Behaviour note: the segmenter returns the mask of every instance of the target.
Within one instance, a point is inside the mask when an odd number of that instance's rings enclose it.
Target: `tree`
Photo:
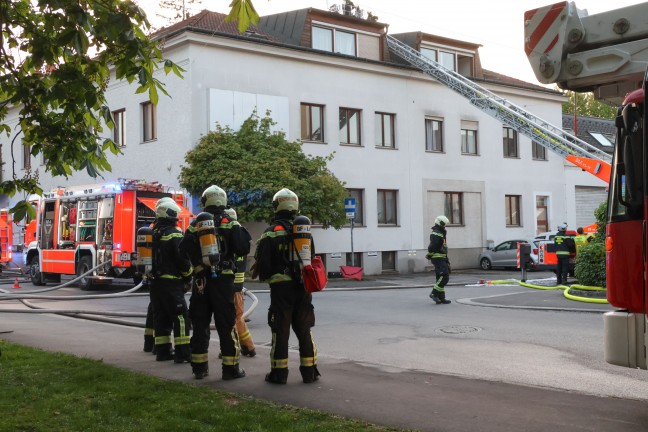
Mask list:
[[[291,189],[299,196],[301,213],[327,228],[331,226],[339,230],[346,222],[343,200],[348,195],[343,185],[327,168],[327,164],[334,156],[314,157],[303,154],[301,143],[287,141],[284,135],[271,132],[272,120],[268,113],[261,119],[254,112],[243,124],[238,132],[217,125],[216,129],[201,137],[199,144],[185,155],[185,164],[181,168],[179,179],[180,185],[195,195],[199,195],[210,185],[215,184],[228,191],[228,204],[235,208],[240,221],[269,221],[272,217],[271,201],[275,192],[285,187]]]
[[[259,16],[250,0],[233,0],[230,4],[231,10],[225,20],[227,22],[238,21],[238,29],[240,33],[244,33],[248,29],[251,24],[257,25],[259,21]]]
[[[167,94],[161,81],[154,77],[154,72],[163,66],[166,74],[173,72],[180,77],[182,69],[169,60],[164,61],[159,47],[146,36],[145,31],[150,27],[144,12],[130,0],[106,0],[99,2],[88,0],[14,0],[0,2],[0,131],[9,137],[13,153],[15,144],[28,146],[32,155],[44,154],[45,170],[56,176],[69,177],[74,171],[85,170],[93,177],[111,169],[106,157],[107,153],[119,154],[119,148],[110,138],[100,142],[99,136],[105,126],[112,128],[114,124],[105,99],[105,93],[112,69],[117,80],[138,81],[137,93],[148,92],[151,102],[157,103],[160,92]],[[42,193],[37,174],[18,178],[13,159],[12,178],[0,183],[0,193],[13,196],[20,191],[27,195]],[[26,214],[34,215],[33,208],[23,199],[13,207],[14,221],[22,220]],[[18,124],[12,127],[6,121],[9,110],[14,108],[18,114]]]
[[[584,285],[602,287],[606,287],[606,261],[605,238],[605,232],[607,213],[607,202],[603,202],[594,212],[597,224],[597,231],[591,242],[579,247],[575,269],[575,275],[580,284]]]
[[[595,99],[593,93],[576,93],[572,91],[567,91],[566,93],[569,99],[567,102],[563,103],[562,110],[564,114],[574,114],[575,109],[577,115],[609,119],[614,119],[616,116],[616,107],[611,106]]]

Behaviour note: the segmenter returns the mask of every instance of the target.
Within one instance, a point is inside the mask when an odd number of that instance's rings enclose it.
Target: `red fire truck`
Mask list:
[[[0,262],[1,266],[0,269],[9,265],[13,258],[12,243],[13,236],[12,223],[12,218],[9,209],[0,209]]]
[[[162,197],[172,197],[182,208],[178,225],[184,230],[189,224],[192,214],[185,206],[185,196],[181,193],[172,193],[159,183],[147,183],[143,181],[119,179],[116,183],[58,187],[43,195],[37,205],[36,223],[26,228],[25,238],[35,238],[27,246],[24,256],[31,280],[36,285],[43,285],[47,282],[60,282],[61,275],[81,275],[96,267],[93,273],[81,278],[77,284],[85,291],[94,285],[109,284],[116,278],[135,278],[136,283],[140,277],[131,261],[136,250],[136,234],[139,227],[151,225],[155,218],[155,203]]]
[[[648,85],[648,27],[644,26],[648,14],[648,4],[644,3],[589,16],[586,11],[577,9],[573,2],[562,2],[525,12],[525,48],[536,77],[543,83],[557,83],[561,88],[581,92],[594,92],[595,96],[619,107],[616,120],[617,132],[610,180],[606,237],[607,296],[609,303],[619,309],[604,314],[605,336],[605,359],[612,364],[634,368],[647,369],[648,323],[647,319],[648,301],[648,187],[646,172],[648,168],[648,113],[644,95]]]

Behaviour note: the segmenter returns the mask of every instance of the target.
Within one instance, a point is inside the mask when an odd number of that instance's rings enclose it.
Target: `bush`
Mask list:
[[[594,241],[580,247],[578,252],[575,269],[575,275],[579,283],[583,285],[591,286],[606,287],[605,247],[604,243],[599,241]]]

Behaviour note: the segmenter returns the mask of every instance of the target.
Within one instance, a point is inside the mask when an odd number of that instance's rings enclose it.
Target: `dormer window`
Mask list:
[[[329,28],[317,26],[312,26],[312,48],[325,51],[354,56],[357,56],[356,41],[356,34],[352,32],[342,30],[334,28]]]
[[[474,53],[469,51],[458,49],[456,50],[449,47],[430,47],[420,46],[420,53],[424,56],[442,65],[447,69],[457,72],[464,76],[471,77],[474,75]]]

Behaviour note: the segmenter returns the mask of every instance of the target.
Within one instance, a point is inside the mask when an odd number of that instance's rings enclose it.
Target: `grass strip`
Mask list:
[[[292,407],[220,391],[209,387],[170,381],[114,367],[97,360],[82,358],[60,353],[53,353],[16,344],[0,339],[0,430],[20,432],[85,431],[101,432],[194,431],[350,431],[398,431],[399,429],[381,427],[361,421],[347,419],[314,410]]]

